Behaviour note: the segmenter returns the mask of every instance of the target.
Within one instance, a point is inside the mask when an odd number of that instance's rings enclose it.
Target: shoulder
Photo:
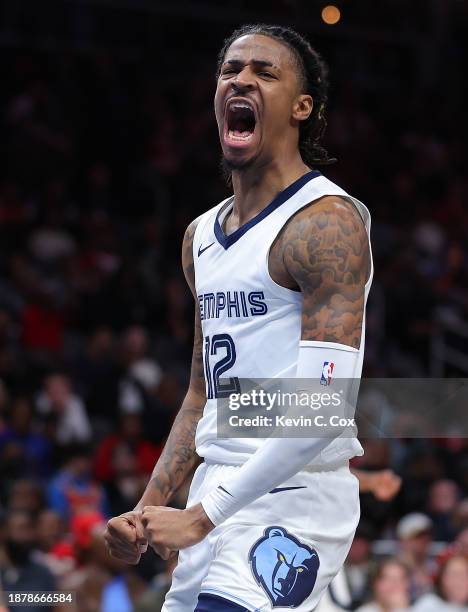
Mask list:
[[[183,248],[192,247],[195,234],[198,227],[205,224],[215,217],[221,208],[232,196],[229,196],[216,205],[206,211],[200,215],[191,222],[186,229],[183,240]]]
[[[291,217],[285,229],[285,237],[289,231],[289,236],[300,231],[314,233],[325,230],[331,227],[336,227],[345,231],[348,227],[356,231],[361,231],[364,235],[366,232],[362,217],[350,198],[338,195],[326,195],[310,203],[301,209]]]
[[[378,612],[380,611],[380,607],[376,604],[372,602],[362,606],[357,609],[357,612]]]
[[[214,207],[213,207],[193,220],[188,226],[184,234],[182,245],[182,266],[186,280],[193,294],[195,290],[195,278],[193,254],[193,246],[197,229],[200,226],[207,223],[212,218],[214,218],[220,208],[228,200],[226,199]]]
[[[451,609],[436,595],[432,593],[429,593],[422,596],[417,600],[413,606],[413,610],[419,612],[433,612]]]
[[[193,245],[193,240],[195,233],[197,227],[204,215],[200,215],[200,216],[193,220],[187,227],[184,234],[183,241],[183,248],[190,247]]]
[[[318,199],[296,213],[288,223],[283,234],[282,242],[285,265],[290,273],[301,286],[301,281],[312,272],[324,272],[328,270],[344,273],[349,272],[353,274],[362,269],[367,271],[369,256],[368,235],[360,213],[349,198],[332,195]]]
[[[185,232],[182,245],[182,267],[187,282],[193,294],[195,290],[195,279],[193,255],[193,242],[196,230],[201,219],[202,219],[203,215],[201,215],[190,223]]]

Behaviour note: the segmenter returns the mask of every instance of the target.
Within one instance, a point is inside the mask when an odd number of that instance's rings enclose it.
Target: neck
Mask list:
[[[268,205],[275,197],[279,193],[292,183],[310,170],[304,163],[298,152],[296,157],[289,163],[285,163],[281,160],[276,160],[264,166],[255,166],[241,170],[233,170],[232,175],[232,180],[234,195],[234,202],[231,218],[238,227],[249,221]]]

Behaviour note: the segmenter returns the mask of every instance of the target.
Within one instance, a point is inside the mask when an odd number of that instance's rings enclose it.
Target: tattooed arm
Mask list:
[[[202,336],[199,309],[196,303],[195,312],[195,319],[194,342],[189,388],[172,428],[163,451],[155,467],[145,492],[137,506],[138,510],[147,505],[166,505],[200,460],[195,450],[195,435],[197,424],[201,417],[206,400],[202,348]],[[196,300],[192,243],[197,220],[188,227],[184,237],[182,251],[182,265],[187,282]]]
[[[303,294],[302,320],[302,339],[345,344],[359,349],[364,306],[364,289],[370,265],[367,233],[362,220],[354,205],[341,197],[327,196],[296,214],[285,229],[280,245],[285,269]]]
[[[108,522],[105,538],[109,551],[112,555],[128,563],[135,564],[139,561],[141,554],[146,551],[148,544],[147,536],[142,521],[142,509],[146,506],[165,506],[191,473],[200,460],[195,449],[195,433],[198,422],[201,418],[206,399],[205,392],[202,350],[202,336],[199,310],[196,304],[194,339],[190,381],[189,388],[175,420],[163,451],[153,471],[151,478],[141,499],[134,510],[112,519]],[[182,251],[182,261],[185,277],[195,298],[196,296],[192,245],[197,219],[188,228],[184,237]],[[162,547],[156,550],[166,559],[169,552]]]

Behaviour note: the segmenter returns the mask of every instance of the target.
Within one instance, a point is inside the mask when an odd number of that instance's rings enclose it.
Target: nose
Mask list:
[[[244,69],[237,74],[236,78],[232,80],[232,87],[235,93],[241,93],[246,91],[250,91],[254,86],[254,80],[250,72]]]

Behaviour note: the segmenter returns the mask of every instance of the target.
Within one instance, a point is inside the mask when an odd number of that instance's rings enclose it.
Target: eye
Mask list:
[[[275,78],[274,75],[268,72],[265,72],[263,71],[258,73],[260,74],[258,75],[267,77],[271,78]]]
[[[301,573],[305,570],[304,569],[300,567],[297,571],[299,572],[297,573]]]
[[[286,562],[285,557],[280,553],[278,553],[278,557],[277,557],[280,562]]]

